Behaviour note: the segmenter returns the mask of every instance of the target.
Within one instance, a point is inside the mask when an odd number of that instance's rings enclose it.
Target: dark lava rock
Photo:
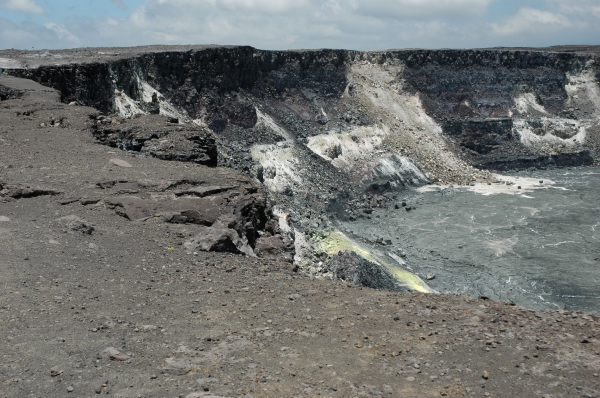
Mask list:
[[[108,122],[101,116],[93,119],[92,132],[95,137],[100,143],[126,150],[143,153],[150,156],[165,160],[174,160],[192,162],[213,167],[217,165],[217,148],[213,134],[208,129],[192,124],[180,125],[174,124],[166,117],[155,115],[146,115],[142,117],[136,117],[129,119],[113,118]]]
[[[68,232],[72,233],[77,232],[89,235],[94,231],[94,227],[90,223],[83,219],[74,215],[71,215],[60,218],[55,221],[61,226]]]
[[[293,262],[294,248],[294,241],[284,236],[277,235],[275,236],[266,236],[258,238],[256,242],[255,253],[260,257],[267,257],[284,258],[290,262]]]
[[[361,286],[378,289],[391,290],[401,290],[401,288],[397,283],[395,277],[382,267],[363,258],[353,252],[343,251],[331,257],[326,265],[327,269],[334,274],[336,278]]]
[[[6,101],[6,100],[18,98],[22,96],[22,92],[2,85],[0,85],[0,101]]]
[[[15,185],[11,185],[1,182],[0,183],[0,202],[5,202],[20,199],[32,198],[42,196],[50,196],[59,195],[63,193],[57,190],[44,188],[39,188],[27,186]]]
[[[508,155],[496,157],[493,161],[479,164],[478,166],[485,169],[498,170],[508,170],[518,168],[541,168],[545,166],[549,166],[564,167],[582,165],[590,165],[594,164],[594,159],[596,155],[596,151],[586,150],[581,151],[567,152],[550,155],[530,155],[510,156]]]
[[[236,254],[243,254],[251,256],[256,256],[245,238],[238,234],[238,232],[221,222],[217,222],[210,227],[201,227],[198,234],[193,238],[183,244],[189,250],[195,250],[221,252],[228,252]]]
[[[165,220],[170,222],[181,223],[175,216],[182,213],[188,214],[189,222],[193,224],[192,219],[196,220],[200,224],[212,225],[221,213],[218,204],[213,203],[210,199],[196,198],[187,198],[179,200],[160,200],[144,199],[134,196],[125,196],[121,197],[110,198],[106,200],[108,206],[115,209],[117,213],[133,221],[141,220],[153,216],[165,216]]]
[[[132,221],[137,221],[160,216],[164,222],[178,224],[193,224],[210,227],[219,222],[224,228],[233,230],[239,238],[225,234],[216,227],[218,234],[214,231],[202,229],[205,233],[211,233],[210,242],[199,246],[228,251],[236,253],[245,251],[237,249],[240,243],[235,239],[240,239],[251,248],[256,247],[258,237],[287,236],[280,231],[275,220],[263,186],[258,182],[240,174],[233,170],[220,168],[214,169],[222,180],[232,185],[204,185],[204,181],[191,179],[171,180],[148,180],[138,181],[137,185],[145,191],[138,196],[117,196],[104,198],[106,205],[120,215]],[[277,251],[274,247],[276,239],[268,244],[262,244],[264,255]],[[284,245],[285,258],[291,258],[290,246],[289,242]],[[165,192],[170,195],[161,195],[160,199],[146,198],[158,192]],[[104,182],[103,186],[115,185]]]

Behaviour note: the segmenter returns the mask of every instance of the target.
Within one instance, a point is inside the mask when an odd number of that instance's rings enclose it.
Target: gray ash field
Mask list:
[[[428,284],[440,292],[483,296],[532,308],[581,310],[598,314],[600,310],[600,298],[598,292],[600,269],[600,248],[598,231],[600,224],[600,169],[592,167],[511,173],[512,191],[505,189],[501,192],[483,184],[469,188],[454,186],[408,194],[406,202],[411,210],[390,208],[374,211],[370,218],[351,223],[344,223],[342,228],[354,234],[359,241],[402,257],[406,268],[425,278],[435,276]],[[388,246],[375,243],[380,238],[390,239],[392,244]]]
[[[598,149],[600,142],[600,99],[598,47],[563,47],[532,49],[346,51],[342,50],[264,51],[246,47],[154,47],[44,51],[0,50],[0,319],[0,397],[48,397],[112,395],[118,397],[437,397],[599,397],[600,323],[595,290],[598,266]]]

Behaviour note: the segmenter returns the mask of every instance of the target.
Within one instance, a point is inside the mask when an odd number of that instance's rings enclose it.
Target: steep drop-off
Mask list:
[[[597,162],[600,143],[600,67],[596,48],[529,50],[496,49],[474,50],[403,50],[368,52],[336,50],[291,51],[265,51],[247,47],[192,47],[186,48],[90,49],[43,53],[4,51],[0,55],[14,67],[3,69],[6,74],[29,78],[61,91],[62,101],[92,106],[107,114],[128,118],[158,113],[178,124],[196,124],[213,132],[218,144],[218,165],[231,167],[253,175],[268,188],[280,211],[291,213],[296,231],[296,260],[312,273],[332,272],[327,261],[337,254],[319,250],[317,242],[328,241],[335,218],[350,220],[369,216],[372,208],[401,204],[397,192],[405,187],[434,183],[469,184],[476,180],[494,182],[489,170],[534,167],[581,165]],[[143,153],[168,159],[186,160],[184,156],[150,149]],[[348,241],[344,248],[360,255],[363,250],[358,242]],[[393,274],[403,265],[374,260]],[[405,279],[405,286],[417,288]]]

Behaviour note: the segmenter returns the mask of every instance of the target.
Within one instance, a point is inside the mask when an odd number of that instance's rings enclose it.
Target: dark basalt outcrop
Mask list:
[[[96,184],[99,189],[106,191],[107,196],[103,199],[108,208],[114,209],[116,213],[132,221],[143,221],[156,218],[168,223],[196,225],[203,233],[198,234],[212,238],[207,242],[200,242],[199,238],[189,246],[203,250],[229,251],[239,254],[257,254],[264,257],[270,255],[269,250],[277,250],[281,248],[276,240],[289,240],[294,238],[288,234],[282,234],[273,214],[272,209],[263,187],[255,181],[232,170],[224,169],[217,169],[217,177],[203,180],[196,180],[192,178],[168,181],[162,180],[143,180],[132,183],[125,181],[102,181]],[[136,194],[116,195],[112,193],[123,192],[125,186],[137,186]],[[293,245],[288,245],[280,252],[291,259],[294,251]],[[232,185],[214,185],[219,182],[226,182]]]
[[[0,101],[6,101],[6,100],[18,98],[22,96],[22,92],[13,89],[0,85]]]
[[[174,160],[192,162],[213,167],[217,166],[217,148],[213,134],[210,130],[191,124],[180,125],[178,120],[156,115],[148,115],[126,119],[118,117],[106,117],[99,115],[92,118],[92,132],[95,138],[101,143],[124,150],[140,152],[150,156],[165,160]]]
[[[565,101],[568,97],[565,89],[566,79],[565,73],[581,70],[590,58],[575,54],[520,51],[466,50],[464,51],[437,51],[417,55],[408,62],[407,80],[413,89],[423,94],[426,107],[441,120],[446,118],[463,120],[474,116],[495,118],[508,117],[515,94],[524,93],[533,93],[544,107],[551,112],[558,112],[564,109]],[[464,105],[465,101],[469,103],[468,109]]]
[[[32,187],[28,185],[15,185],[4,183],[0,181],[0,202],[7,202],[16,200],[21,199],[33,198],[41,196],[54,196],[62,194],[62,192],[57,190],[48,188]]]
[[[201,51],[171,52],[144,54],[111,62],[52,66],[43,66],[34,70],[9,70],[5,72],[31,79],[60,91],[63,102],[76,101],[108,113],[114,112],[114,97],[115,89],[124,93],[135,100],[142,100],[140,79],[146,81],[161,92],[171,103],[185,110],[193,119],[204,117],[208,126],[219,133],[229,124],[244,128],[254,127],[256,116],[252,104],[236,94],[241,90],[247,90],[263,100],[267,94],[281,93],[289,88],[313,90],[312,96],[308,94],[309,99],[340,95],[346,87],[344,62],[348,52],[330,50],[299,52],[276,52],[256,50],[250,47],[224,47],[206,49]],[[313,121],[321,120],[314,106]]]
[[[512,131],[513,127],[513,120],[509,118],[501,119],[469,119],[464,121],[458,120],[449,121],[443,125],[444,132],[449,136],[459,141],[461,145],[479,154],[485,155],[493,151],[506,143],[514,140]]]
[[[509,170],[517,168],[531,168],[554,167],[569,167],[575,165],[592,165],[594,161],[595,152],[587,150],[579,152],[554,154],[547,156],[513,156],[499,157],[492,162],[479,164],[483,168],[495,170]]]
[[[347,251],[343,251],[331,257],[327,262],[326,269],[330,272],[337,278],[356,285],[377,289],[392,290],[404,290],[398,284],[393,275],[383,268],[361,257],[355,253]]]

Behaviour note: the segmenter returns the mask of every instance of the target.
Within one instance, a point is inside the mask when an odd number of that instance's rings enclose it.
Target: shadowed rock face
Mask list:
[[[509,118],[501,119],[478,119],[454,120],[446,122],[443,127],[446,134],[453,138],[457,138],[464,146],[478,154],[485,155],[506,143],[515,140],[512,133],[513,121]]]
[[[271,208],[263,188],[254,181],[232,170],[222,169],[219,174],[219,178],[206,181],[189,179],[167,181],[161,180],[144,180],[135,182],[138,188],[136,195],[112,195],[105,198],[104,202],[118,214],[132,221],[140,221],[157,218],[169,223],[198,225],[204,231],[222,232],[222,230],[229,230],[225,236],[236,236],[239,241],[226,240],[231,244],[243,243],[244,249],[233,252],[249,254],[257,245],[257,239],[263,235],[271,236],[277,233],[269,222],[273,217]],[[99,183],[100,189],[119,192],[118,187],[127,184],[127,181],[106,181]],[[201,245],[201,250],[229,248],[226,244]],[[219,181],[233,184],[228,186],[208,185]],[[215,237],[215,242],[220,241],[221,234]],[[289,248],[293,253],[293,248]]]
[[[356,285],[378,289],[393,290],[402,290],[397,284],[395,278],[386,270],[377,265],[363,258],[352,252],[344,251],[331,257],[326,267],[328,271],[332,273],[337,278]]]
[[[0,101],[6,101],[6,100],[18,98],[22,96],[22,92],[3,86],[0,85]]]
[[[501,51],[485,50],[483,51],[443,51],[424,55],[417,61],[411,63],[412,67],[407,73],[407,80],[414,89],[423,94],[425,103],[429,111],[441,119],[467,120],[473,117],[486,118],[496,118],[509,117],[515,95],[532,92],[540,103],[550,112],[561,112],[568,97],[565,87],[567,80],[565,73],[582,69],[587,61],[585,57],[563,53],[549,53],[518,51]]]
[[[136,117],[129,119],[105,117],[101,115],[93,118],[92,133],[100,143],[126,150],[144,153],[150,156],[165,160],[174,160],[192,162],[213,167],[217,166],[217,148],[213,134],[210,130],[192,124],[180,125],[178,119],[169,119],[156,115],[147,115],[143,117]]]

